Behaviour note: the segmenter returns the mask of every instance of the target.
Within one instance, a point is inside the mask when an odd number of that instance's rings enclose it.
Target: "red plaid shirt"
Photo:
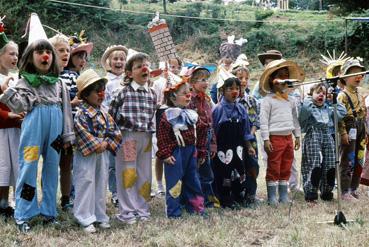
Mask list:
[[[173,154],[174,149],[178,146],[178,144],[173,131],[172,126],[168,121],[165,113],[163,113],[157,132],[157,140],[158,150],[156,155],[159,159],[163,160],[169,157]],[[198,132],[197,133],[197,138],[196,142],[197,152],[197,156],[200,160],[200,158],[205,158],[206,152],[206,144],[207,136]],[[195,134],[194,136],[195,131],[193,126],[188,126],[188,130],[180,131],[183,138],[186,146],[189,145],[195,145]],[[198,126],[198,121],[196,128],[196,130]]]
[[[209,96],[203,93],[199,93],[193,92],[192,93],[191,101],[188,107],[189,109],[193,109],[194,110],[198,113],[199,117],[197,131],[199,134],[207,136],[207,132],[210,130],[212,134],[212,137],[210,145],[210,151],[215,152],[217,151],[216,138],[214,131],[212,127],[212,111],[211,100]]]

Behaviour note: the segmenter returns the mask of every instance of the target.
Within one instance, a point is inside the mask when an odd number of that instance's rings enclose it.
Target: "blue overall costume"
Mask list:
[[[16,200],[15,217],[17,224],[22,224],[31,218],[39,214],[52,219],[56,217],[56,199],[58,180],[58,170],[60,157],[59,153],[64,143],[73,142],[75,138],[73,131],[73,126],[68,91],[65,85],[56,77],[33,74],[22,72],[22,77],[13,88],[8,88],[0,97],[0,101],[7,104],[12,111],[18,113],[23,112],[27,112],[22,125],[19,149],[19,163],[20,169],[16,186]],[[42,181],[42,201],[39,208],[37,196],[37,186],[38,164],[41,154],[43,158]]]
[[[223,98],[222,100],[213,111],[213,118],[217,141],[217,154],[214,160],[213,166],[215,179],[215,184],[217,195],[222,207],[227,207],[234,208],[236,203],[240,204],[244,202],[246,173],[244,159],[245,141],[251,139],[249,121],[245,108],[237,103],[229,103]]]
[[[183,205],[189,213],[197,213],[202,214],[204,211],[204,199],[197,169],[197,150],[195,144],[200,145],[205,145],[206,141],[206,136],[202,137],[196,143],[196,130],[195,126],[198,116],[196,112],[188,109],[172,108],[168,108],[163,115],[159,127],[157,135],[158,141],[158,148],[157,157],[163,160],[171,156],[175,157],[175,162],[173,165],[164,163],[164,168],[166,183],[166,209],[167,217],[180,217],[182,212]]]

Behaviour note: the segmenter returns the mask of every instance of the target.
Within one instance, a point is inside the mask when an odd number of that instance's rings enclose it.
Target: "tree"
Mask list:
[[[361,11],[368,9],[369,9],[369,1],[365,0],[358,1],[360,0],[326,0],[326,2],[330,4],[334,4],[341,8],[343,10],[348,12]]]

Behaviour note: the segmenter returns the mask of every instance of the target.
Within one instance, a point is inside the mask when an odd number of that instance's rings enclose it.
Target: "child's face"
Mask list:
[[[226,87],[224,90],[224,97],[227,101],[232,102],[232,103],[236,101],[236,100],[239,96],[240,91],[240,87],[235,83],[233,83],[231,87]]]
[[[66,43],[59,43],[55,45],[55,49],[59,58],[59,63],[62,68],[66,67],[68,64],[68,63],[70,56],[70,46]]]
[[[87,53],[85,52],[79,52],[77,53],[72,55],[71,57],[72,63],[74,66],[73,70],[77,72],[81,72],[79,71],[83,70],[87,63]]]
[[[248,85],[249,77],[249,73],[247,73],[247,72],[243,70],[239,70],[238,72],[237,70],[236,76],[241,82],[241,94],[245,94],[244,93]]]
[[[110,58],[109,62],[111,69],[111,73],[118,76],[123,74],[124,70],[125,62],[126,62],[126,58],[123,52],[123,51],[119,52],[113,52],[113,53]]]
[[[363,79],[363,75],[359,75],[355,76],[352,76],[344,79],[346,82],[346,86],[352,88],[357,88],[362,80]],[[347,74],[357,73],[362,72],[362,69],[359,67],[353,67],[348,70]]]
[[[314,104],[318,106],[322,106],[324,104],[326,97],[326,89],[324,87],[320,87],[318,88],[313,91],[313,96],[312,94]]]
[[[90,105],[96,108],[99,108],[101,105],[105,97],[105,87],[99,89],[93,90],[91,92],[85,99]]]
[[[0,69],[6,70],[7,71],[11,69],[15,69],[17,65],[18,57],[18,50],[16,46],[12,45],[8,45],[5,49],[4,53],[0,56]]]
[[[175,106],[183,108],[188,106],[191,100],[191,94],[190,87],[186,84],[185,84],[176,92],[176,96],[174,101],[173,99],[173,103]]]
[[[176,75],[178,75],[179,74],[181,70],[181,66],[179,64],[177,59],[170,59],[169,62],[169,71]]]
[[[275,76],[275,78],[273,78],[273,90],[276,92],[283,93],[287,91],[288,87],[288,86],[286,83],[282,84],[277,81],[278,80],[282,80],[289,79],[289,72],[288,68],[282,68],[278,70]]]
[[[127,71],[127,75],[131,78],[136,82],[141,85],[143,85],[148,82],[149,78],[149,63],[147,60],[144,60],[140,61],[135,61],[133,62],[132,71]]]
[[[195,92],[200,92],[205,93],[207,89],[209,84],[208,81],[208,76],[204,75],[200,75],[195,77],[191,80],[192,82],[192,88],[193,88]]]
[[[51,50],[37,50],[33,51],[33,63],[35,67],[37,72],[41,74],[46,74],[48,73],[52,63],[53,59],[53,55]]]

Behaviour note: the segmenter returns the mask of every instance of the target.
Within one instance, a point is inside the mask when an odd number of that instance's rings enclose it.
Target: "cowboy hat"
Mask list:
[[[275,60],[283,58],[282,57],[282,53],[280,51],[276,50],[268,50],[267,52],[263,53],[257,55],[259,59],[259,61],[263,64],[261,65],[265,65],[265,60],[267,59],[271,59]]]
[[[289,72],[289,78],[292,79],[296,79],[300,81],[303,81],[305,77],[305,74],[301,67],[299,66],[294,62],[289,60],[279,59],[280,60],[275,60],[269,63],[265,68],[261,76],[260,81],[260,86],[262,90],[259,91],[263,93],[265,97],[265,92],[270,92],[271,90],[269,83],[270,76],[276,71],[282,68],[288,68]]]
[[[80,98],[82,91],[88,87],[89,86],[98,81],[104,81],[105,85],[108,81],[107,78],[101,77],[92,69],[87,69],[89,70],[84,71],[78,78],[76,82],[77,86],[77,90],[78,90],[77,94],[78,98]]]
[[[103,68],[107,71],[111,69],[108,60],[110,55],[115,51],[123,51],[126,57],[127,57],[128,50],[125,46],[121,45],[114,45],[107,47],[107,48],[102,56],[101,60],[101,64]]]

